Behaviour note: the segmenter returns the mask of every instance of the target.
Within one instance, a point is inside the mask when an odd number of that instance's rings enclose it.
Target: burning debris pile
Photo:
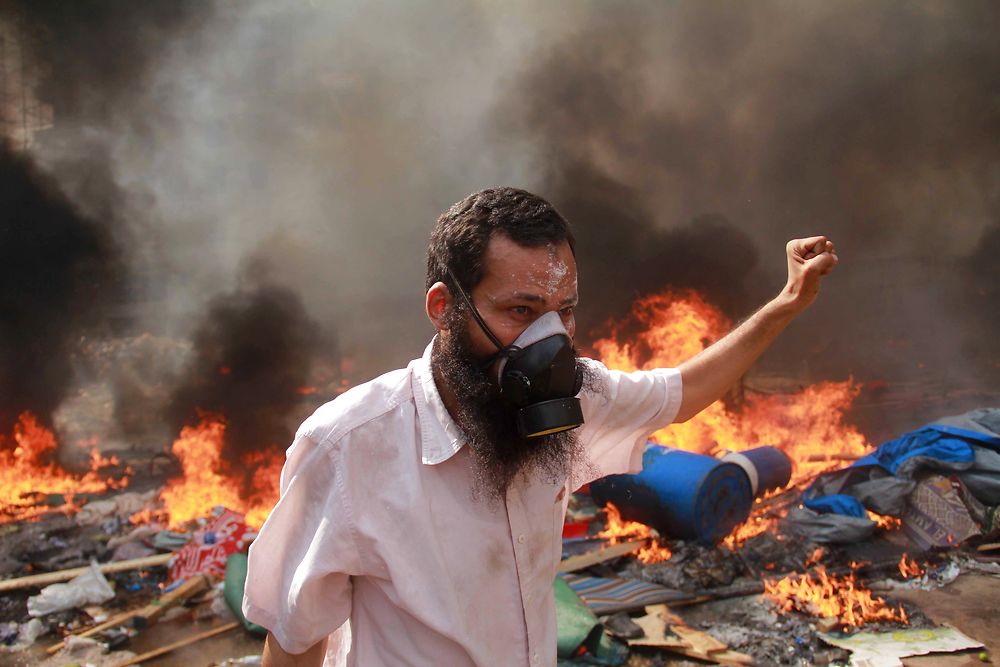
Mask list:
[[[25,655],[28,664],[62,665],[68,661],[115,665],[135,664],[162,654],[161,648],[139,654],[115,650],[126,645],[144,646],[139,633],[161,620],[179,616],[192,628],[185,632],[202,639],[238,627],[247,548],[276,498],[281,459],[279,454],[249,456],[244,463],[255,466],[253,494],[242,494],[236,480],[226,476],[220,460],[227,423],[220,417],[207,415],[196,426],[184,427],[168,452],[153,458],[170,464],[133,468],[94,453],[90,470],[80,474],[69,473],[45,458],[55,450],[55,436],[26,413],[15,427],[10,462],[4,469],[0,553],[0,635],[4,650]]]
[[[284,448],[298,423],[321,402],[319,386],[329,385],[318,348],[327,342],[294,292],[269,283],[258,263],[237,289],[212,299],[188,341],[160,335],[113,335],[109,322],[125,282],[117,247],[108,240],[100,223],[84,214],[25,157],[13,155],[0,146],[0,167],[12,178],[0,195],[10,215],[3,228],[8,275],[2,296],[9,315],[0,327],[4,358],[0,370],[0,528],[0,649],[27,651],[27,665],[41,662],[46,650],[35,640],[59,634],[78,652],[52,660],[98,663],[82,655],[144,640],[131,638],[145,625],[152,625],[169,607],[199,599],[198,613],[215,619],[231,614],[222,598],[227,592],[237,614],[243,579],[233,574],[228,589],[221,583],[276,501]],[[53,268],[41,278],[31,270],[49,262]],[[117,653],[106,659],[117,665],[127,658]]]
[[[892,590],[950,584],[961,569],[1000,571],[1000,565],[989,555],[1000,532],[994,518],[1000,495],[1000,409],[985,409],[942,420],[873,449],[846,417],[859,388],[849,381],[808,386],[793,394],[767,395],[746,390],[712,406],[689,422],[663,429],[646,448],[641,474],[605,477],[573,496],[564,537],[563,577],[585,606],[603,618],[605,629],[648,657],[666,650],[723,664],[826,664],[847,659],[846,647],[859,657],[889,650],[886,640],[907,628],[926,630],[927,644],[889,657],[975,647],[977,642],[938,630],[914,604],[890,599]],[[639,330],[627,340],[617,332],[595,343],[596,354],[620,370],[674,365],[696,353],[730,328],[724,317],[695,293],[667,293],[642,299],[618,331]],[[692,624],[704,629],[710,638],[684,642]],[[608,654],[597,644],[583,642],[582,654]],[[648,605],[667,604],[669,620],[662,623],[664,611]],[[848,642],[845,637],[864,638],[869,644]]]
[[[734,316],[759,299],[770,279],[757,254],[811,219],[851,250],[855,270],[808,335],[784,341],[784,356],[811,364],[804,377],[834,377],[846,363],[867,383],[968,374],[996,387],[997,213],[995,187],[998,65],[994,7],[981,4],[896,3],[873,18],[869,6],[820,3],[800,13],[762,4],[736,11],[701,4],[667,3],[637,11],[594,4],[548,14],[531,5],[531,33],[511,33],[491,8],[443,8],[430,30],[426,12],[344,12],[338,3],[233,8],[206,2],[0,2],[6,129],[16,126],[21,155],[0,146],[0,303],[0,584],[0,643],[27,646],[34,641],[143,646],[141,624],[163,619],[146,607],[189,604],[196,614],[225,615],[203,577],[230,574],[217,560],[203,573],[199,554],[218,550],[234,563],[276,499],[283,450],[300,418],[343,388],[342,361],[323,358],[315,316],[381,364],[413,348],[423,315],[398,301],[410,289],[425,231],[402,220],[428,220],[461,184],[519,179],[547,193],[577,227],[591,318],[622,314],[635,290],[647,296],[588,351],[619,370],[675,365],[721,335],[732,324],[709,300]],[[757,377],[694,419],[655,434],[648,461],[683,462],[687,487],[671,491],[689,504],[670,517],[625,483],[576,495],[567,526],[561,597],[630,642],[633,662],[662,650],[722,662],[823,662],[850,642],[823,629],[859,637],[875,628],[927,628],[919,610],[877,589],[945,581],[995,553],[997,454],[987,413],[933,424],[875,450],[851,409],[864,386],[848,379],[775,391]],[[604,639],[598,646],[567,640],[566,659],[616,662],[623,646]],[[75,607],[30,617],[28,598],[56,598],[71,591],[95,593]],[[453,179],[457,145],[481,158]],[[116,353],[126,325],[138,327],[128,353]],[[187,339],[180,330],[203,304],[208,310]],[[466,58],[454,58],[456,24],[464,28]],[[896,404],[897,424],[928,411]],[[496,62],[498,76],[481,76],[468,63]],[[543,159],[526,171],[520,166],[526,146]],[[36,96],[51,118],[27,121]],[[941,405],[943,393],[931,389],[919,408]],[[847,316],[855,336],[828,335]],[[649,293],[665,284],[702,290]],[[80,375],[105,376],[80,389]],[[316,362],[338,369],[317,378]],[[94,363],[102,346],[111,369]]]
[[[940,629],[925,616],[919,605],[892,597],[901,590],[927,590],[949,584],[962,572],[1000,573],[1000,565],[995,557],[997,530],[986,524],[963,544],[931,549],[921,547],[922,524],[910,525],[910,513],[895,522],[882,522],[865,541],[821,544],[791,527],[785,514],[802,500],[803,491],[793,484],[756,500],[749,519],[719,541],[700,541],[689,526],[687,540],[660,533],[645,524],[621,518],[643,510],[635,506],[651,502],[639,492],[621,495],[622,509],[610,502],[599,508],[609,482],[607,477],[572,495],[564,537],[564,557],[561,576],[583,605],[599,618],[607,633],[627,643],[633,653],[628,664],[669,664],[675,653],[722,664],[817,665],[848,662],[848,649],[864,654],[849,641],[853,636],[869,638],[868,651],[880,651],[879,642],[909,630],[923,630],[927,644],[906,655],[980,647],[974,640]],[[576,656],[598,656],[608,651],[581,639]],[[940,514],[927,517],[945,531],[949,520]],[[704,633],[709,638],[685,643],[685,632]],[[716,648],[697,654],[696,648],[708,642]],[[671,620],[652,624],[652,618],[666,614]],[[712,512],[716,507],[706,506],[698,511]],[[766,524],[764,531],[747,529]]]
[[[873,449],[846,416],[859,387],[850,381],[807,386],[791,394],[766,394],[743,388],[687,423],[664,429],[647,445],[641,474],[606,477],[572,495],[564,531],[564,557],[555,586],[560,620],[560,654],[567,664],[668,664],[679,656],[724,664],[829,664],[878,650],[883,633],[921,629],[927,650],[953,650],[979,644],[953,631],[937,628],[913,602],[893,599],[897,591],[946,585],[965,570],[997,572],[995,508],[1000,500],[1000,410],[982,410],[938,422]],[[108,664],[130,664],[125,645],[155,649],[145,628],[173,616],[197,623],[194,639],[239,627],[246,549],[277,497],[281,448],[241,447],[231,439],[229,415],[207,409],[240,410],[209,401],[160,454],[124,461],[92,452],[86,471],[66,472],[55,462],[56,435],[24,412],[2,443],[0,590],[0,641],[34,659],[79,660],[73,652],[112,650]],[[594,344],[594,355],[623,370],[673,364],[697,352],[729,328],[728,320],[695,292],[669,292],[640,299],[631,317]],[[194,382],[176,396],[213,397],[209,381],[227,382],[241,371],[219,336],[205,333]],[[298,376],[285,383],[310,406],[319,401]]]

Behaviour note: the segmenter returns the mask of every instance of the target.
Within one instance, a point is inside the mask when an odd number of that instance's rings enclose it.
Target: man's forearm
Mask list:
[[[679,366],[683,383],[683,396],[681,406],[675,421],[681,422],[689,419],[724,395],[752,365],[794,318],[799,311],[783,292],[782,294],[766,304],[726,336]]]
[[[823,235],[789,241],[785,246],[789,280],[778,295],[725,337],[680,366],[683,385],[682,403],[675,421],[686,421],[717,400],[743,375],[792,320],[815,300],[821,277],[829,273],[839,261],[832,242]]]
[[[322,667],[326,651],[326,639],[315,644],[302,654],[291,654],[284,651],[275,639],[272,634],[268,633],[265,643],[262,658],[262,667]]]

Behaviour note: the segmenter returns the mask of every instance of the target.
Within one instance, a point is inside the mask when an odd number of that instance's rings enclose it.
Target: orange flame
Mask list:
[[[777,525],[778,521],[787,515],[788,507],[780,507],[771,509],[766,502],[775,498],[782,492],[778,490],[773,490],[754,500],[750,515],[744,523],[738,525],[724,541],[730,548],[736,548],[747,540],[769,531]]]
[[[250,527],[259,528],[263,524],[279,497],[280,485],[280,475],[284,461],[284,452],[254,452],[244,457],[242,465],[247,466],[254,470],[251,482],[252,491],[245,501],[246,522]]]
[[[825,548],[820,546],[815,548],[806,560],[805,565],[807,568],[820,563],[826,553]]]
[[[828,573],[823,565],[817,565],[811,574],[793,575],[776,581],[765,580],[765,596],[784,611],[796,610],[812,616],[837,618],[843,627],[858,627],[868,622],[881,621],[908,623],[908,618],[902,606],[893,609],[883,599],[878,598],[856,581],[854,573],[842,577]]]
[[[630,316],[642,329],[631,342],[618,342],[619,330],[613,330],[611,337],[598,340],[593,344],[598,356],[608,367],[629,372],[640,368],[673,367],[690,358],[721,337],[730,329],[731,323],[722,313],[708,303],[695,291],[668,291],[639,299],[634,305]],[[640,366],[640,359],[646,359]]]
[[[649,540],[648,544],[640,549],[636,554],[637,558],[643,563],[650,564],[668,560],[672,554],[667,546],[663,543],[659,539],[649,527],[641,523],[623,520],[619,511],[613,503],[606,504],[607,523],[606,528],[595,536],[609,540],[610,544],[614,545],[627,540],[623,538]]]
[[[14,426],[10,443],[0,434],[0,523],[29,519],[45,512],[36,508],[38,504],[34,499],[44,495],[63,495],[66,503],[59,510],[71,514],[80,508],[72,501],[75,493],[101,493],[111,489],[125,488],[128,484],[127,472],[119,478],[103,477],[100,469],[118,464],[114,457],[105,458],[94,447],[90,454],[90,469],[82,475],[69,473],[52,462],[57,446],[55,435],[39,423],[31,412],[22,412]]]
[[[241,462],[245,468],[254,470],[252,485],[253,491],[249,497],[242,497],[234,480],[222,472],[221,454],[226,425],[224,418],[205,414],[199,424],[183,428],[178,439],[174,441],[171,450],[181,463],[183,476],[169,482],[160,495],[171,526],[179,526],[191,520],[210,516],[214,507],[221,506],[244,513],[246,524],[259,529],[278,497],[278,484],[283,456],[278,454],[255,453],[245,456]]]
[[[876,523],[878,528],[888,531],[892,531],[900,529],[902,525],[902,521],[900,518],[886,515],[880,515],[872,511],[868,510],[867,515],[870,519]]]
[[[899,570],[903,578],[918,577],[925,575],[925,569],[915,561],[912,559],[908,559],[906,554],[904,553],[899,564]]]
[[[158,514],[153,509],[147,508],[136,512],[129,517],[129,523],[135,525],[146,524],[156,519]]]
[[[871,449],[867,440],[855,427],[844,422],[844,415],[861,389],[850,380],[843,382],[825,382],[807,386],[794,394],[776,395],[746,393],[740,405],[728,408],[720,401],[711,405],[689,421],[672,425],[655,433],[652,439],[681,449],[702,453],[714,453],[722,450],[737,451],[767,445],[779,448],[793,460],[792,485],[804,485],[816,474],[843,465],[844,460],[855,460]],[[595,354],[610,368],[628,372],[659,367],[674,367],[701,351],[728,331],[730,323],[724,315],[694,291],[669,291],[639,299],[626,322],[612,328],[610,335],[593,343]],[[744,540],[770,528],[781,513],[773,517],[749,522],[740,527],[739,540]],[[629,340],[624,340],[624,330],[640,330]]]

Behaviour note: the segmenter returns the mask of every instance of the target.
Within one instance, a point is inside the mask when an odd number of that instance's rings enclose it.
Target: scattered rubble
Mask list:
[[[932,590],[949,584],[965,571],[1000,576],[1000,535],[994,523],[996,504],[982,492],[1000,488],[979,472],[971,485],[934,467],[913,475],[911,492],[898,507],[901,518],[879,515],[863,504],[866,539],[845,543],[796,526],[796,512],[809,511],[842,528],[838,507],[855,512],[850,501],[835,501],[827,514],[801,507],[812,480],[795,481],[756,498],[746,520],[728,537],[676,539],[624,517],[634,515],[628,507],[598,506],[586,488],[571,496],[565,529],[564,556],[556,586],[560,609],[560,664],[653,665],[709,663],[748,665],[832,665],[869,655],[890,661],[901,655],[892,639],[919,630],[920,652],[980,646],[974,639],[936,626],[912,602],[891,600],[894,591]],[[240,605],[246,574],[246,550],[255,534],[241,513],[220,507],[212,514],[175,526],[157,521],[163,514],[156,479],[137,475],[134,490],[115,489],[72,499],[41,494],[19,501],[18,512],[30,511],[30,519],[0,525],[0,650],[38,658],[25,664],[62,665],[71,663],[126,666],[242,629],[259,637],[266,631],[243,618]],[[155,624],[196,626],[182,638],[138,651],[132,649]],[[259,654],[216,663],[235,666],[259,664]],[[568,608],[577,620],[573,634],[562,635]],[[692,521],[711,504],[686,509]],[[896,488],[891,480],[875,475],[885,488]],[[850,493],[850,483],[836,488]]]

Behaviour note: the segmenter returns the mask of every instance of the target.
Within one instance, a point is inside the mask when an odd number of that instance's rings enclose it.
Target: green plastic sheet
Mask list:
[[[616,641],[606,634],[598,619],[561,577],[556,577],[554,581],[554,592],[556,607],[557,633],[557,654],[561,665],[591,664],[613,666],[623,665],[628,657],[628,648]],[[582,644],[587,648],[587,654],[574,658]]]
[[[247,554],[236,552],[227,559],[223,590],[224,598],[231,611],[247,630],[256,634],[267,635],[267,630],[260,625],[250,622],[242,612],[242,604],[248,567],[248,558]]]

